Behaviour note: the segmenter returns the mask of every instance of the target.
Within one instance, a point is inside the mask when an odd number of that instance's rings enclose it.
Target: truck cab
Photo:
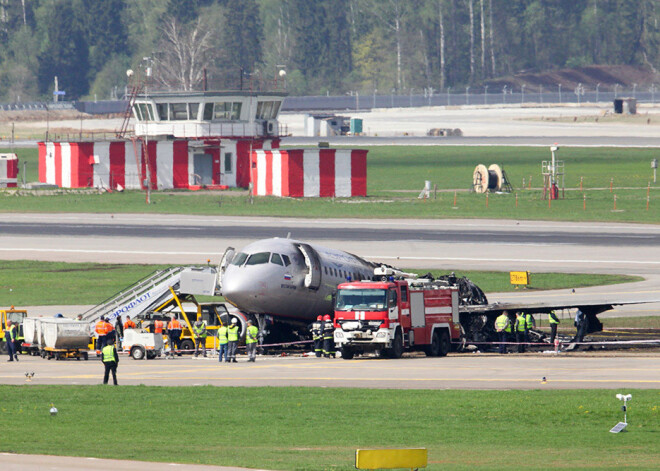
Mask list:
[[[17,310],[12,306],[10,309],[0,310],[0,349],[3,353],[7,351],[6,349],[5,332],[7,329],[7,322],[9,319],[12,323],[17,324],[17,339],[21,344],[24,340],[23,323],[26,316],[27,318],[27,311],[23,310]]]
[[[366,281],[342,283],[338,287],[335,303],[335,328],[334,337],[335,343],[341,350],[343,359],[351,359],[357,353],[378,352],[390,357],[399,358],[405,350],[420,350],[431,356],[444,356],[450,351],[452,340],[458,340],[461,334],[458,310],[458,288],[434,283],[428,280],[390,279],[378,281]]]

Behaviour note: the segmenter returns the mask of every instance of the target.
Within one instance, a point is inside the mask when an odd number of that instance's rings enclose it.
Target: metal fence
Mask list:
[[[660,99],[659,90],[654,86],[644,89],[623,89],[619,86],[607,91],[594,88],[580,87],[570,88],[557,86],[551,91],[532,92],[524,89],[513,90],[507,86],[495,91],[491,88],[481,89],[479,93],[473,93],[468,89],[460,92],[451,88],[442,92],[434,91],[413,90],[407,94],[392,93],[388,94],[376,93],[366,94],[355,92],[337,96],[287,96],[280,109],[284,112],[368,110],[375,108],[391,108],[437,106],[493,105],[560,104],[612,103],[615,98],[635,98],[640,103],[656,104]],[[102,101],[78,101],[51,103],[39,102],[0,103],[0,110],[54,110],[73,109],[90,114],[115,114],[125,112],[128,102],[124,100],[104,100]]]

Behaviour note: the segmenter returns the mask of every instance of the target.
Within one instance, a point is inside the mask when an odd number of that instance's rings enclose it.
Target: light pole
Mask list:
[[[599,83],[597,83],[596,88],[596,103],[600,102],[599,101],[599,88],[601,84]]]
[[[521,87],[521,104],[524,104],[524,98],[525,84],[522,84]]]
[[[466,104],[469,105],[469,94],[470,86],[466,86]]]
[[[501,103],[505,103],[506,101],[506,95],[507,87],[506,83],[503,87],[502,93],[503,97],[503,102]]]
[[[377,90],[378,89],[374,88],[373,95],[373,108],[376,108],[376,98]]]
[[[559,100],[560,105],[562,102],[562,97],[561,92],[562,84],[560,83],[558,84]]]
[[[391,106],[393,109],[394,105],[394,94],[395,90],[393,87],[391,90]]]
[[[484,85],[484,105],[487,105],[488,89],[488,85]]]
[[[579,106],[581,102],[581,98],[579,97],[584,94],[584,90],[581,83],[578,83],[578,85],[575,90],[575,93],[577,97],[578,106]]]
[[[618,96],[618,89],[620,85],[621,84],[616,83],[614,86],[614,98],[616,99]]]
[[[355,91],[356,103],[356,113],[359,109],[359,91],[357,90]]]
[[[539,103],[543,103],[543,88],[542,83],[539,88]]]

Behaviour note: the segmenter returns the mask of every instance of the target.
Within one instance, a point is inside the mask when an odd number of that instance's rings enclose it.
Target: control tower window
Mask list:
[[[197,120],[198,118],[199,103],[188,103],[188,119],[191,120]]]
[[[157,103],[157,106],[156,104],[158,114],[161,121],[165,121],[169,120],[168,109],[168,104],[166,103]]]
[[[256,119],[273,119],[277,116],[279,109],[280,105],[280,101],[258,101],[257,108]]]
[[[203,118],[204,121],[211,121],[213,118],[213,108],[214,104],[212,103],[205,103],[204,107]]]
[[[213,120],[224,120],[239,121],[242,107],[242,103],[238,102],[216,102],[214,105],[214,111]]]
[[[188,120],[187,109],[187,103],[170,103],[170,120]]]

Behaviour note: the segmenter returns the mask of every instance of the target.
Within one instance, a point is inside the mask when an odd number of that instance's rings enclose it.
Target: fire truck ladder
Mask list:
[[[159,270],[133,284],[84,313],[83,320],[92,323],[98,321],[101,316],[105,316],[111,320],[120,315],[127,315],[134,316],[149,309],[163,298],[170,294],[170,287],[178,287],[182,272],[187,267],[171,267],[164,270]]]

